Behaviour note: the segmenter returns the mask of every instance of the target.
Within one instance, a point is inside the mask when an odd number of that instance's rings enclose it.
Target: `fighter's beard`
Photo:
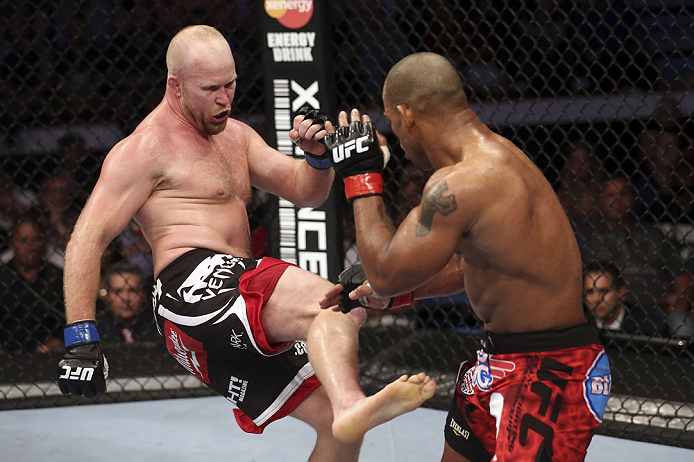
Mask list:
[[[209,135],[215,135],[221,133],[225,129],[227,122],[226,118],[223,122],[217,123],[203,119],[202,123],[202,127],[204,132]]]
[[[202,115],[193,111],[187,104],[183,97],[181,103],[184,111],[195,125],[201,128],[204,133],[211,136],[221,133],[226,127],[228,118],[221,122],[216,123],[209,119],[206,120]]]

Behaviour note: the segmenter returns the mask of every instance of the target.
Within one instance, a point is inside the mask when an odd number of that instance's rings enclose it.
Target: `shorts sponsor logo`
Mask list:
[[[518,393],[525,388],[525,392],[516,394],[506,428],[508,441],[508,450],[512,452],[517,442],[521,447],[530,444],[536,445],[537,438],[541,438],[547,455],[547,460],[555,460],[554,455],[553,439],[555,432],[555,425],[562,411],[566,406],[562,406],[565,401],[565,391],[574,373],[574,367],[549,356],[544,356],[541,361],[538,368],[536,368],[538,357],[530,357],[526,365],[526,371],[523,376],[523,382],[518,389]],[[533,396],[533,401],[525,401],[526,394],[528,389]],[[500,411],[497,422],[502,418]],[[534,398],[539,398],[539,402]]]
[[[473,385],[474,379],[473,374],[474,376],[474,368],[469,368],[466,372],[462,381],[460,385],[460,390],[463,394],[468,395],[474,395],[474,389]]]
[[[203,348],[202,343],[194,339],[183,332],[167,320],[164,328],[166,340],[167,348],[170,353],[185,369],[204,383],[210,383],[208,374],[207,363],[207,353]]]
[[[181,296],[186,303],[196,303],[202,300],[207,300],[216,297],[216,296],[236,289],[236,287],[224,287],[225,283],[230,279],[238,280],[233,271],[234,267],[238,265],[245,270],[245,265],[241,259],[227,255],[217,254],[205,258],[190,274],[177,290],[178,295]]]
[[[611,388],[611,375],[609,361],[604,351],[601,351],[587,372],[583,384],[584,398],[589,409],[598,422],[602,421],[609,397]]]
[[[293,347],[294,345],[295,350],[294,354],[298,356],[299,355],[303,355],[307,353],[307,346],[305,341],[303,341],[297,340],[298,341],[295,341]]]
[[[238,333],[237,333],[232,329],[231,335],[230,338],[230,342],[231,346],[238,349],[245,350],[248,348],[248,345],[242,341],[243,333],[244,332]]]
[[[457,437],[461,437],[466,439],[466,441],[469,437],[469,431],[465,429],[463,429],[452,417],[449,426]]]
[[[472,384],[482,391],[490,391],[494,379],[501,379],[516,369],[516,365],[513,361],[494,359],[493,356],[480,349],[477,353],[477,361],[474,367],[474,374],[472,380]],[[461,389],[464,393],[466,392]]]
[[[489,364],[492,377],[498,379],[505,378],[506,374],[514,371],[516,367],[515,363],[511,361],[494,359],[493,357],[489,357]]]
[[[248,381],[236,377],[232,375],[230,379],[226,399],[236,405],[244,400],[248,385]]]
[[[473,383],[480,391],[490,391],[493,380],[489,363],[489,355],[481,350],[477,351],[477,362],[474,371]]]

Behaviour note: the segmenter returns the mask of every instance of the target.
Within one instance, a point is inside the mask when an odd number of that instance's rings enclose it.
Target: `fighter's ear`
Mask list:
[[[414,123],[414,118],[412,109],[408,106],[404,104],[397,105],[398,112],[402,120],[404,128],[410,128]]]
[[[181,97],[181,83],[180,79],[176,76],[170,74],[167,78],[167,85],[174,93],[177,97]]]

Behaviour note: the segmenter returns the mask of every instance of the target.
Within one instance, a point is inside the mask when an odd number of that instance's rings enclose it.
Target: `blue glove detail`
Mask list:
[[[330,159],[327,155],[322,156],[318,156],[306,151],[304,152],[306,161],[310,166],[318,170],[326,170],[332,168],[332,163]]]
[[[94,321],[80,321],[75,323],[72,323],[65,327],[64,331],[65,347],[80,343],[95,342],[101,341]]]

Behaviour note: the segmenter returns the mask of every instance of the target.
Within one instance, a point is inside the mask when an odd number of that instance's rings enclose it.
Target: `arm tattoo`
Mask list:
[[[391,236],[395,235],[396,230],[392,222],[388,216],[384,205],[380,204],[378,207],[378,215],[383,224],[385,225]]]
[[[427,235],[431,232],[431,228],[435,215],[437,212],[444,216],[448,215],[457,209],[457,205],[454,194],[443,195],[449,190],[447,180],[441,180],[433,186],[423,198],[420,217],[416,227],[416,237],[422,237]]]

